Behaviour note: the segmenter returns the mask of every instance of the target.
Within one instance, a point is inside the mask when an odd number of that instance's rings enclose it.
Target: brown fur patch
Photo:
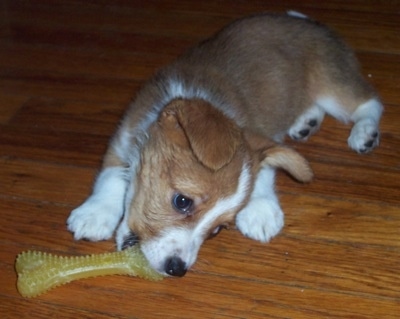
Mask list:
[[[164,112],[170,115],[175,115],[177,123],[179,124],[186,136],[193,152],[200,162],[212,170],[218,170],[230,162],[241,142],[240,131],[236,124],[212,106],[206,101],[197,99],[187,100],[178,99],[171,102],[166,108]]]

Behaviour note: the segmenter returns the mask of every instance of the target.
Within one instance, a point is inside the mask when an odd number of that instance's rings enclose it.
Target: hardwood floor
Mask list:
[[[0,5],[0,179],[0,265],[1,269],[0,312],[2,318],[372,318],[399,318],[400,307],[400,1],[329,0],[185,1],[78,0],[72,1],[30,0],[1,0]],[[194,268],[184,278],[150,282],[130,277],[114,276],[82,280],[60,287],[34,299],[24,299],[16,290],[15,256],[22,251],[33,249],[67,255],[80,255],[114,250],[114,241],[95,243],[74,240],[64,224],[69,212],[86,198],[101,161],[101,157],[125,107],[146,78],[189,46],[206,37],[235,18],[261,11],[283,11],[293,9],[313,17],[337,30],[356,51],[366,75],[379,92],[386,107],[381,126],[381,146],[369,155],[358,155],[347,148],[348,126],[326,118],[320,132],[305,143],[287,142],[308,158],[315,172],[314,182],[304,185],[298,184],[282,173],[277,174],[277,188],[286,217],[285,230],[268,244],[261,244],[245,238],[234,229],[224,231],[216,238],[205,243]]]

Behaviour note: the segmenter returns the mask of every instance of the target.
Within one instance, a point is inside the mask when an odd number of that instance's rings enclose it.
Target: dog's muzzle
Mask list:
[[[186,274],[187,270],[187,267],[185,262],[180,258],[175,256],[168,259],[167,260],[165,264],[165,272],[169,275],[178,277],[182,277]]]

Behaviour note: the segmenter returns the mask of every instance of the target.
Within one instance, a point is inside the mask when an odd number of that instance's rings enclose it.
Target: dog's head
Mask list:
[[[158,120],[150,129],[148,141],[142,150],[140,168],[137,174],[135,193],[130,205],[130,213],[128,223],[131,231],[139,237],[142,250],[153,268],[162,273],[182,277],[195,261],[200,247],[204,240],[217,234],[222,227],[234,221],[236,214],[246,203],[251,193],[255,176],[262,165],[268,165],[284,168],[302,182],[311,179],[311,172],[305,159],[291,149],[281,147],[262,137],[242,130],[232,120],[203,100],[182,100],[178,99],[171,102],[162,112]]]

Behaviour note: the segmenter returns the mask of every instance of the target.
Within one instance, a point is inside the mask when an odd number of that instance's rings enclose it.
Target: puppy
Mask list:
[[[142,250],[154,269],[165,275],[183,276],[194,263],[200,247],[206,238],[216,235],[222,227],[234,221],[243,235],[266,243],[282,229],[284,218],[274,188],[274,171],[281,167],[303,183],[312,179],[312,173],[305,159],[293,150],[276,144],[283,141],[285,133],[296,140],[304,140],[317,131],[326,113],[341,121],[354,123],[348,141],[350,148],[360,153],[370,152],[379,142],[379,122],[383,108],[378,96],[362,77],[353,52],[329,29],[301,15],[292,13],[288,15],[273,15],[265,14],[248,17],[234,22],[212,37],[193,48],[170,65],[160,70],[146,83],[130,106],[106,153],[103,166],[94,185],[93,193],[81,206],[73,210],[66,223],[76,239],[103,240],[110,238],[116,229],[117,248],[122,249],[140,241]]]

